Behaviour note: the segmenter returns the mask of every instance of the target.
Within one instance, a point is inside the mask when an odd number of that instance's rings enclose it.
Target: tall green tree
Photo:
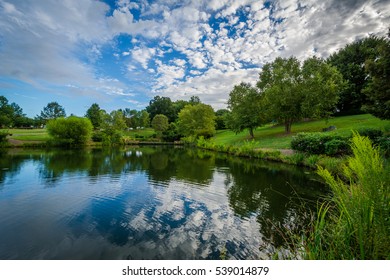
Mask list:
[[[146,108],[147,112],[150,114],[150,118],[153,120],[156,115],[160,114],[164,115],[168,118],[169,122],[173,122],[176,120],[176,116],[175,109],[173,103],[169,97],[164,97],[156,96],[151,100],[150,100],[149,104]]]
[[[216,118],[216,129],[219,130],[226,129],[227,127],[226,125],[228,117],[230,113],[230,111],[226,109],[220,109],[215,112]]]
[[[285,59],[278,57],[274,62],[265,64],[259,78],[257,85],[264,96],[268,116],[284,124],[286,134],[290,133],[292,124],[297,121],[303,118],[323,117],[329,115],[334,109],[338,99],[338,93],[343,84],[343,80],[341,75],[336,68],[329,65],[317,58],[311,58],[307,60],[302,64],[294,57]]]
[[[183,108],[179,113],[178,120],[178,129],[179,133],[185,136],[203,136],[208,138],[215,134],[215,115],[214,111],[210,105],[201,103],[194,105],[188,105]]]
[[[167,130],[169,126],[169,122],[168,118],[164,115],[163,114],[159,114],[155,116],[152,121],[151,124],[153,128],[157,133],[159,136],[160,137],[161,137],[163,132]]]
[[[390,119],[390,28],[389,31],[388,38],[384,39],[383,43],[378,47],[378,56],[374,59],[370,59],[366,61],[366,70],[370,78],[367,87],[363,90],[368,99],[366,103],[363,107],[364,110],[379,118],[384,119]]]
[[[146,128],[146,127],[150,127],[150,117],[149,113],[145,110],[142,110],[140,114],[140,120],[139,122],[140,126]]]
[[[340,98],[338,102],[337,107],[339,114],[347,115],[361,112],[361,108],[363,104],[367,103],[367,96],[363,91],[368,85],[370,81],[370,77],[366,72],[366,67],[365,65],[367,60],[375,60],[380,54],[380,46],[383,45],[384,39],[373,36],[362,39],[347,45],[346,46],[330,56],[327,60],[328,63],[336,67],[343,77],[347,82],[346,86],[341,89],[339,93]]]
[[[27,117],[26,116],[23,112],[23,110],[18,104],[14,103],[9,104],[8,100],[5,96],[0,96],[0,127],[7,127],[11,126],[18,127],[24,127],[31,126],[34,124],[33,120]]]
[[[233,87],[235,88],[229,93],[228,107],[231,113],[227,116],[227,124],[230,129],[232,129],[236,134],[246,129],[248,129],[251,138],[254,139],[254,129],[261,125],[264,120],[264,112],[262,106],[262,101],[261,96],[258,90],[247,83],[242,83]]]
[[[10,104],[7,98],[3,96],[0,96],[0,127],[7,127],[11,125],[12,125],[14,110]]]
[[[60,105],[56,102],[49,102],[43,109],[38,117],[43,123],[46,123],[47,121],[61,117],[66,117],[65,109]]]
[[[101,110],[100,106],[96,103],[95,103],[91,105],[91,106],[87,111],[85,115],[91,122],[92,124],[94,129],[99,129],[102,123],[102,117]]]

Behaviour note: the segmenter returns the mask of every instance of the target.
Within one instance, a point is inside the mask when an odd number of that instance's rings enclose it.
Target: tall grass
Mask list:
[[[370,140],[355,133],[352,140],[353,156],[349,157],[346,163],[343,167],[342,174],[346,179],[346,181],[333,176],[328,170],[319,167],[318,173],[332,189],[333,195],[328,201],[320,206],[313,230],[306,241],[306,258],[311,259],[390,259],[390,177],[389,166],[386,167],[378,149],[374,148]]]

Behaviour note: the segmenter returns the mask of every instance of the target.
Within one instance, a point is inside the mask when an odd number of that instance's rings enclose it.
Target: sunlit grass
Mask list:
[[[293,136],[300,132],[321,132],[324,127],[335,126],[337,129],[329,133],[335,134],[343,136],[351,135],[351,131],[366,127],[373,128],[377,128],[383,130],[386,128],[390,127],[390,121],[381,120],[368,114],[362,115],[348,116],[331,118],[327,120],[323,120],[300,122],[292,125],[292,133],[287,136],[284,132],[284,125],[279,125],[275,126],[269,125],[257,128],[254,133],[258,148],[289,149],[291,140]],[[239,145],[245,142],[243,141],[249,140],[249,133],[246,131],[236,134],[229,130],[221,130],[215,135],[214,140],[217,144]]]
[[[10,139],[12,139],[22,141],[46,141],[50,139],[50,137],[47,132],[46,129],[9,129],[8,131],[10,135],[11,133]]]

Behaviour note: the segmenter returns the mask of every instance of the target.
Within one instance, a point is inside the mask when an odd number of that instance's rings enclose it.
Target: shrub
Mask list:
[[[377,145],[379,146],[380,150],[385,156],[389,157],[390,155],[390,136],[384,136],[382,137],[378,137],[376,140]]]
[[[5,138],[7,137],[9,133],[6,131],[0,131],[0,143],[4,143],[8,140]]]
[[[349,147],[349,142],[348,138],[336,135],[319,133],[300,133],[294,136],[291,142],[291,146],[294,150],[310,154],[320,154],[335,155],[348,154],[350,150]]]
[[[92,135],[92,140],[95,142],[102,142],[103,140],[103,133],[100,131],[94,131]]]
[[[86,118],[82,118],[73,116],[66,118],[59,118],[51,120],[47,123],[47,130],[50,135],[59,143],[68,144],[70,145],[75,144],[79,145],[84,144],[90,139],[92,132],[93,127],[91,121]]]
[[[349,154],[350,152],[350,145],[348,140],[346,139],[333,139],[325,143],[325,154],[330,156],[337,155]]]
[[[383,131],[379,130],[381,129],[369,128],[361,128],[356,131],[360,134],[359,135],[367,137],[372,141],[376,142],[376,139],[383,136]]]

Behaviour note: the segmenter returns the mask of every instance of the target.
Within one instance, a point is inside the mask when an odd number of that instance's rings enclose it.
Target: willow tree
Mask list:
[[[294,57],[284,59],[279,57],[272,62],[264,65],[257,86],[263,94],[267,110],[269,117],[284,124],[286,134],[290,134],[292,124],[304,118],[319,118],[327,116],[334,111],[338,100],[338,94],[344,83],[341,75],[336,68],[327,64],[322,60],[314,57],[308,59],[302,64],[299,60]]]

